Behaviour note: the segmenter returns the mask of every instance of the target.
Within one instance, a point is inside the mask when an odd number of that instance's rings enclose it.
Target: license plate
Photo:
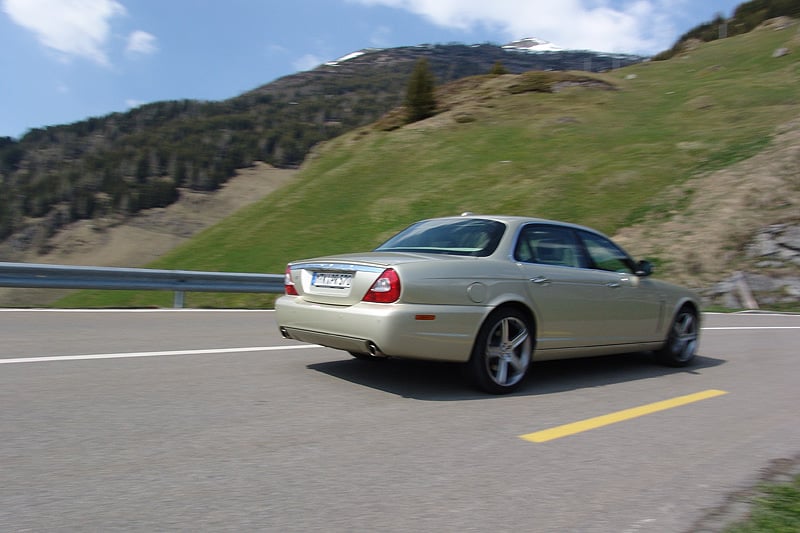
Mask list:
[[[345,289],[350,288],[353,275],[349,273],[339,273],[317,272],[312,275],[312,286],[323,288],[338,288]]]

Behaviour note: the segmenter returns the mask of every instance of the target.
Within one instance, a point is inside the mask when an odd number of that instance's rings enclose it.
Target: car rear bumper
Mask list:
[[[490,309],[480,306],[444,306],[397,304],[379,304],[363,302],[350,306],[336,306],[307,303],[299,297],[283,296],[276,301],[276,319],[281,332],[289,338],[351,352],[387,356],[459,362],[468,361],[480,325]]]

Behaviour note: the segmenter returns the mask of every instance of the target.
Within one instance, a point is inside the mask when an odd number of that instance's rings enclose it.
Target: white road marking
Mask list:
[[[282,346],[207,349],[189,350],[165,351],[119,353],[72,355],[0,359],[0,364],[36,363],[62,361],[90,360],[105,359],[156,357],[183,355],[195,355],[268,351],[275,351],[316,348],[321,348],[321,346],[315,345],[288,345]]]
[[[315,348],[322,348],[317,345],[288,345],[280,346],[229,348],[165,351],[93,354],[29,357],[0,359],[0,364],[40,363],[47,362],[112,359],[174,356],[181,355],[199,355],[289,350]],[[117,312],[126,313],[179,312],[274,312],[274,310],[222,310],[200,309],[128,309],[110,310],[72,309],[68,310],[60,309],[6,309],[0,311],[49,312],[102,313]],[[800,326],[737,326],[735,327],[702,327],[702,331],[735,331],[758,330],[798,330]]]
[[[800,329],[800,326],[740,326],[736,327],[706,327],[700,328],[703,330],[745,330],[785,330]]]
[[[132,309],[104,309],[82,308],[68,309],[46,308],[0,308],[0,312],[6,312],[23,313],[27,312],[38,313],[265,313],[273,313],[275,309],[205,309],[183,308],[154,308]]]

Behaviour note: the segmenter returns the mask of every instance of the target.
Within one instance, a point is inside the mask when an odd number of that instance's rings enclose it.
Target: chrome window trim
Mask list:
[[[299,263],[293,263],[288,267],[292,270],[310,270],[330,272],[348,272],[355,271],[375,273],[381,273],[389,267],[381,267],[366,265],[362,265],[351,263],[326,263],[303,262]]]

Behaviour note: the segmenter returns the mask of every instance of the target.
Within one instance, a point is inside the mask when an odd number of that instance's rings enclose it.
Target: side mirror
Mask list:
[[[642,277],[646,277],[650,276],[653,272],[653,267],[650,262],[645,260],[641,260],[636,264],[636,268],[635,275]]]

